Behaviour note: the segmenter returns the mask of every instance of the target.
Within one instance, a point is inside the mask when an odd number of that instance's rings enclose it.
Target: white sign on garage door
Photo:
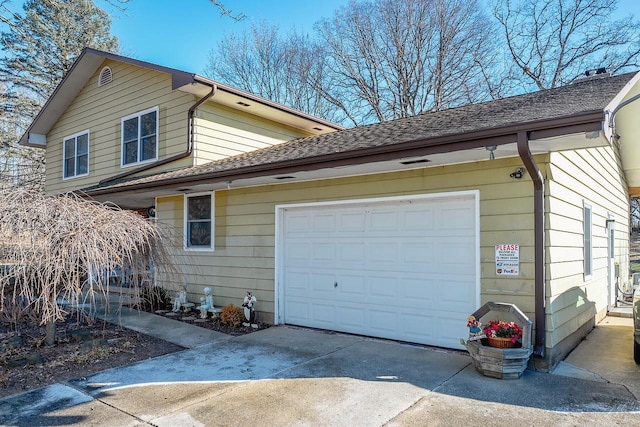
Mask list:
[[[277,206],[279,231],[276,246],[277,266],[278,322],[460,349],[460,338],[467,337],[466,318],[479,306],[479,242],[478,193],[465,192],[315,204]]]

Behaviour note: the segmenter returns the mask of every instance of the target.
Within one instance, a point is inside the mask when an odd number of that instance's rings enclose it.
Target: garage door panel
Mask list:
[[[339,218],[338,222],[339,226],[335,231],[339,233],[348,232],[360,232],[364,231],[365,227],[365,212],[361,209],[356,210],[351,210],[339,214]]]
[[[396,231],[398,228],[398,213],[396,209],[386,208],[388,209],[370,209],[368,213],[369,222],[367,230],[371,232],[382,231]]]
[[[366,330],[366,324],[367,312],[361,304],[357,306],[341,306],[337,312],[338,322],[341,326],[344,332],[349,332],[362,331]]]
[[[312,261],[319,262],[335,262],[336,258],[336,244],[331,242],[317,242],[312,244]]]
[[[439,291],[439,303],[442,310],[447,311],[459,312],[463,310],[471,314],[475,309],[471,301],[473,301],[472,296],[467,290],[468,286],[464,283],[453,281],[443,281]]]
[[[287,313],[288,321],[293,324],[299,324],[301,325],[309,323],[309,317],[312,312],[313,308],[308,300],[303,298],[298,298],[290,296],[288,300]]]
[[[309,247],[308,243],[304,242],[297,242],[292,241],[288,245],[285,262],[286,261],[288,266],[295,262],[298,261],[306,262],[309,258]]]
[[[281,238],[283,262],[282,307],[284,322],[360,334],[455,348],[461,348],[459,341],[467,332],[465,318],[474,310],[477,297],[477,221],[475,195],[420,198],[346,204],[286,208]],[[290,214],[294,225],[290,232]]]
[[[438,317],[433,319],[433,325],[438,329],[438,339],[441,346],[452,348],[456,348],[460,346],[460,339],[463,338],[468,337],[469,332],[465,322],[461,324],[459,323],[460,317],[452,315],[445,312],[440,312]]]
[[[339,246],[340,254],[340,258],[342,262],[347,262],[358,263],[360,269],[365,259],[366,248],[364,242],[355,242],[347,241]]]
[[[336,281],[337,286],[334,286],[334,290],[338,295],[335,297],[346,300],[353,299],[359,301],[363,301],[366,296],[366,288],[365,277],[359,275],[337,274]]]
[[[408,208],[403,212],[402,219],[402,229],[406,231],[412,231],[419,230],[422,232],[435,229],[434,213],[432,208],[415,208]]]
[[[294,236],[297,234],[307,234],[311,228],[310,223],[311,218],[310,214],[306,212],[292,211],[287,211],[287,234],[290,236]]]
[[[435,245],[427,242],[418,242],[414,243],[409,243],[402,246],[401,250],[403,263],[411,264],[412,268],[427,269],[431,269],[432,265],[435,260]]]
[[[397,278],[389,275],[375,275],[371,274],[366,276],[366,282],[370,285],[366,297],[366,303],[379,304],[383,305],[391,299],[397,299],[400,289]]]
[[[287,294],[290,296],[297,296],[308,295],[309,291],[309,277],[308,273],[304,271],[289,270],[284,279],[287,284]]]
[[[320,213],[317,213],[312,216],[312,226],[311,230],[314,232],[323,232],[334,233],[336,229],[336,217],[335,213],[329,212],[324,212]]]
[[[398,243],[387,241],[374,241],[369,243],[368,248],[368,253],[367,262],[374,264],[384,263],[395,265],[398,261]]]
[[[402,300],[400,302],[403,306],[410,307],[429,307],[435,304],[438,292],[436,283],[429,281],[423,279],[425,278],[403,278],[403,287],[404,291]]]
[[[336,275],[329,272],[325,273],[311,272],[310,275],[310,295],[313,295],[313,298],[320,298],[333,299],[335,291],[334,290],[334,284],[336,283],[337,279]]]
[[[387,338],[398,336],[398,318],[399,316],[397,310],[390,310],[383,307],[376,307],[378,308],[370,311],[370,322],[369,326],[372,331],[374,331],[376,336]]]
[[[335,305],[331,302],[325,303],[321,301],[313,301],[313,303],[309,304],[311,316],[310,317],[311,326],[322,328],[329,328],[336,324],[336,309]]]

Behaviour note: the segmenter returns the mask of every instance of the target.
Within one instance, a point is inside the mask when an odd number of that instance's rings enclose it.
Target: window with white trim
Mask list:
[[[185,200],[184,215],[185,219],[184,230],[184,245],[186,249],[207,250],[213,250],[214,246],[214,238],[213,234],[214,226],[214,193],[200,193],[202,194],[185,195]]]
[[[63,178],[71,178],[88,175],[89,171],[89,130],[67,137],[63,139]]]
[[[128,166],[151,161],[157,160],[158,156],[158,108],[156,107],[122,118],[122,166]]]
[[[585,203],[583,206],[583,226],[584,262],[584,276],[591,276],[593,272],[593,248],[592,239],[593,235],[592,224],[592,207],[588,204]]]

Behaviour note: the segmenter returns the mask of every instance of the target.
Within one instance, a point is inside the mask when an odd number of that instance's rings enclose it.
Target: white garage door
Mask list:
[[[277,250],[279,269],[278,293],[279,297],[278,318],[285,323],[453,348],[461,348],[460,339],[467,337],[466,318],[477,309],[479,295],[478,258],[478,216],[475,191],[437,196],[378,199],[364,202],[334,203],[319,205],[285,206],[278,208],[280,229]]]

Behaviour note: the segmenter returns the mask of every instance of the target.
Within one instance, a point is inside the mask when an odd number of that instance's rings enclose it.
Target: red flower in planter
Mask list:
[[[522,330],[519,325],[514,322],[509,322],[497,320],[490,320],[488,324],[483,331],[487,337],[500,337],[505,338],[510,337],[513,343],[517,342],[522,336]]]

